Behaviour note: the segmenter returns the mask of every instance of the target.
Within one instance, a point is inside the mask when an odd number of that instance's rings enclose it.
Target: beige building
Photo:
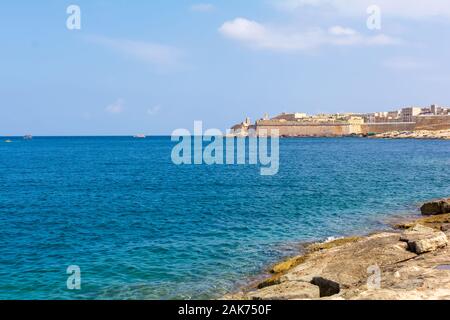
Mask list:
[[[308,117],[309,116],[305,113],[281,113],[283,114],[279,115],[272,119],[272,120],[289,121],[296,121],[304,119]],[[265,119],[263,120],[267,120],[269,119]]]
[[[397,111],[391,111],[387,112],[387,116],[386,116],[388,120],[395,120],[399,119],[400,115],[400,111],[396,110]]]
[[[360,125],[365,123],[363,122],[365,122],[363,117],[359,116],[350,116],[349,118],[348,116],[347,122],[352,125]]]
[[[418,107],[406,107],[408,108],[403,108],[401,112],[401,118],[403,122],[413,122],[415,116],[416,118],[422,112],[422,108]]]

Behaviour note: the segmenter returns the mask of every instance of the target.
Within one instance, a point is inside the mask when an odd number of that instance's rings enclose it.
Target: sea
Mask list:
[[[391,220],[418,214],[417,208],[423,200],[450,196],[450,141],[426,140],[383,140],[359,138],[314,138],[282,139],[280,143],[279,172],[272,176],[262,176],[258,165],[175,165],[170,156],[175,143],[168,137],[150,137],[143,139],[128,137],[36,137],[31,140],[12,138],[9,144],[0,139],[0,299],[213,299],[247,285],[266,271],[269,266],[283,258],[298,253],[304,243],[389,229]]]

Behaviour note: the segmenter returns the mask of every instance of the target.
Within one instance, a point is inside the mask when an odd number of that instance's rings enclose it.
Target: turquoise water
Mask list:
[[[329,237],[364,233],[383,228],[389,217],[414,213],[418,202],[432,198],[450,195],[450,141],[339,139],[289,139],[280,141],[280,173],[274,177],[261,176],[256,166],[174,166],[170,159],[172,141],[165,137],[140,140],[129,138],[87,138],[36,138],[30,141],[15,139],[10,143],[0,142],[0,299],[145,299],[214,298],[234,288],[264,270],[267,265],[294,251],[298,242],[320,240]],[[68,265],[78,265],[81,269],[81,291],[70,291],[66,286]]]

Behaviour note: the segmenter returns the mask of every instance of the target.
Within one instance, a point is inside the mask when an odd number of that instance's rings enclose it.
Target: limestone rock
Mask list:
[[[299,256],[287,260],[277,264],[273,266],[270,272],[275,274],[285,272],[302,263],[306,260],[307,256]]]
[[[363,291],[356,295],[347,299],[352,300],[375,300],[379,301],[386,300],[417,300],[415,301],[430,300],[444,299],[446,300],[450,297],[448,289],[444,290],[401,290],[383,289],[378,290],[368,291]]]
[[[329,243],[325,246],[322,244],[311,247],[304,256],[290,259],[279,265],[271,272],[280,271],[256,288],[252,287],[248,291],[224,297],[225,299],[288,300],[294,299],[363,300],[371,299],[378,300],[423,300],[450,299],[450,248],[446,233],[439,230],[450,230],[450,213],[436,216],[425,217],[412,223],[408,230],[402,233],[381,233],[342,243]]]
[[[423,226],[419,224],[403,233],[400,240],[407,242],[410,250],[418,254],[422,254],[428,252],[434,251],[440,248],[446,247],[448,242],[447,236],[443,232],[435,230],[435,229]]]
[[[423,239],[419,239],[414,241],[408,242],[409,246],[411,250],[412,251],[418,254],[422,254],[428,252],[434,251],[440,248],[446,247],[448,242],[447,237],[444,233],[440,232],[438,232],[434,235]]]
[[[227,294],[217,299],[217,300],[230,301],[235,300],[233,301],[248,300],[244,292],[240,292],[238,293],[233,293]]]
[[[450,139],[450,129],[445,129],[443,130],[426,130],[404,131],[394,131],[383,133],[378,134],[371,137],[373,138],[396,139],[442,139],[446,140]]]
[[[401,241],[407,242],[415,240],[428,235],[432,234],[436,232],[433,228],[425,226],[421,224],[416,224],[411,228],[407,230],[401,235],[400,240]]]
[[[450,198],[447,199],[442,201],[441,206],[441,210],[443,214],[448,213],[450,213]]]
[[[364,284],[358,287],[348,290],[339,296],[345,299],[358,300],[423,300],[450,299],[450,271],[446,270],[440,270],[436,267],[450,263],[450,248],[448,247],[435,253],[422,255],[416,258],[386,267],[382,270],[381,277],[382,281],[379,289],[369,289]]]
[[[280,278],[281,282],[285,281],[294,280],[310,282],[316,277],[320,277],[339,284],[341,289],[353,286],[368,277],[368,268],[376,265],[380,267],[416,257],[416,254],[409,252],[407,244],[399,241],[401,235],[394,233],[382,233],[364,238],[356,242],[311,254],[307,260]]]
[[[320,290],[318,286],[312,284],[307,282],[295,281],[288,281],[280,284],[268,287],[252,292],[247,295],[248,299],[253,300],[295,300],[316,299],[320,299]]]
[[[433,201],[426,203],[421,207],[421,211],[423,215],[437,215],[441,214],[450,213],[450,198],[446,199],[444,199]]]
[[[362,237],[349,237],[345,238],[341,238],[321,243],[312,244],[307,247],[308,252],[315,252],[345,245],[346,244],[355,242],[359,241]]]
[[[418,224],[419,224],[439,230],[444,231],[446,230],[442,230],[442,226],[446,224],[450,224],[450,214],[440,214],[442,215],[438,215],[426,216],[417,220],[404,222],[395,225],[395,229],[405,230],[409,229],[417,225]]]
[[[407,250],[408,244],[400,241],[400,235],[396,233],[381,233],[326,249],[312,252],[304,256],[304,260],[295,262],[300,263],[289,270],[283,269],[284,273],[275,275],[270,281],[265,281],[258,286],[258,290],[247,293],[244,299],[265,300],[314,299],[324,298],[329,299],[338,299],[341,292],[365,282],[370,275],[368,268],[376,265],[381,267],[393,264],[413,258],[417,255]]]
[[[320,290],[320,297],[331,297],[331,296],[339,294],[341,289],[340,288],[340,284],[336,282],[320,277],[314,277],[311,283],[318,286]]]

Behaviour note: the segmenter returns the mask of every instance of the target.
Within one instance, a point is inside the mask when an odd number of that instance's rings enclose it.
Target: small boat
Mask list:
[[[32,135],[26,135],[22,138],[25,140],[32,140],[33,139]]]
[[[10,139],[6,140],[5,139],[5,143],[12,143],[12,140],[8,140]]]
[[[135,135],[134,138],[137,139],[144,139],[147,137],[143,134],[137,134],[139,135]]]

